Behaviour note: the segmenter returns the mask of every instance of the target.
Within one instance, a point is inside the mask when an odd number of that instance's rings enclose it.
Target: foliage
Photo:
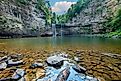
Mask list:
[[[111,27],[113,32],[117,30],[121,29],[121,7],[120,10],[119,8],[117,12],[116,12],[114,17],[110,19],[109,20],[107,24],[107,27]]]
[[[52,23],[57,23],[57,22],[56,19],[57,21],[57,16],[55,12],[52,14]]]
[[[47,24],[51,24],[51,17],[52,11],[51,11],[49,2],[45,2],[45,0],[38,0],[38,4],[36,5],[36,9],[37,8],[44,11],[44,12],[46,16],[46,22]],[[47,5],[46,6],[46,4],[47,4]]]
[[[107,36],[110,37],[116,36],[121,37],[121,30],[116,30],[118,31],[108,33]]]
[[[67,13],[59,16],[58,17],[60,24],[62,22],[63,23],[69,21],[67,20],[72,20],[73,17],[77,16],[77,14],[79,14],[83,8],[84,8],[88,5],[86,4],[91,0],[77,0],[79,1],[75,4],[71,5],[72,6],[68,9]]]

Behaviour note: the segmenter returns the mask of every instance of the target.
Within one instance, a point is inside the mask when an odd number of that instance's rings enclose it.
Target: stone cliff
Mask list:
[[[7,37],[15,37],[22,36],[20,37],[27,36],[39,36],[41,31],[43,31],[45,28],[46,18],[45,20],[45,15],[44,11],[40,10],[42,9],[38,9],[36,8],[38,1],[36,0],[1,0],[0,3],[0,36]]]
[[[117,10],[121,5],[121,0],[86,0],[88,1],[83,7],[79,14],[78,14],[66,23],[68,24],[66,25],[75,25],[79,27],[80,29],[79,28],[80,33],[103,33],[108,32],[112,29],[106,29],[105,25],[104,25],[108,20],[110,18],[114,16],[115,14],[113,13],[117,11]]]

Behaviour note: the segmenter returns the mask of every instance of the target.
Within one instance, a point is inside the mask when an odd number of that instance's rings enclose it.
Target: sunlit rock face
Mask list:
[[[36,8],[36,6],[38,2],[35,0],[30,0],[26,3],[22,4],[18,2],[20,0],[16,1],[18,0],[3,0],[1,1],[0,2],[0,35],[3,36],[36,36],[40,35],[40,31],[45,28],[45,15],[43,11]]]
[[[113,13],[117,11],[117,10],[121,5],[121,0],[86,0],[88,1],[85,5],[81,10],[79,14],[77,14],[77,16],[72,18],[72,20],[69,20],[67,24],[67,25],[71,24],[69,25],[73,25],[77,26],[76,25],[80,27],[80,33],[90,33],[88,32],[95,33],[102,33],[110,31],[111,30],[105,30],[104,24],[106,23],[108,18],[113,17],[111,16],[116,15]]]

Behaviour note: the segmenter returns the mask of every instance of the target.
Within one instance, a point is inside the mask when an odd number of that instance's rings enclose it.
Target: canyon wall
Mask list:
[[[114,16],[116,11],[121,7],[121,0],[88,0],[88,1],[83,7],[81,10],[81,12],[74,17],[65,24],[70,25],[74,25],[79,27],[80,34],[81,33],[101,33],[101,34],[106,32],[110,32],[112,30],[110,29],[106,29],[105,25],[104,25],[108,20],[110,18]]]
[[[36,0],[1,0],[0,3],[0,36],[9,37],[16,37],[21,36],[19,37],[26,36],[39,36],[42,30],[43,31],[45,28],[45,21],[46,23],[45,15],[44,11],[41,10],[36,8],[38,1]]]

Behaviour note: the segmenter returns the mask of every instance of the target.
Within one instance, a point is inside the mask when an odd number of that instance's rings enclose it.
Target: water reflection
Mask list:
[[[121,53],[121,39],[114,39],[98,38],[99,37],[95,38],[84,37],[76,36],[69,36],[65,37],[61,36],[63,37],[59,36],[61,37],[50,37],[40,38],[42,37],[34,38],[29,38],[13,39],[0,39],[0,44],[1,42],[0,47],[2,48],[4,46],[8,48],[24,48],[22,49],[26,48],[24,49],[28,48],[31,49],[31,48],[33,49],[48,48],[73,48],[71,49],[76,48],[86,49],[89,50],[87,49],[98,50],[105,50],[111,52],[109,51],[114,52],[112,51],[119,53]]]

